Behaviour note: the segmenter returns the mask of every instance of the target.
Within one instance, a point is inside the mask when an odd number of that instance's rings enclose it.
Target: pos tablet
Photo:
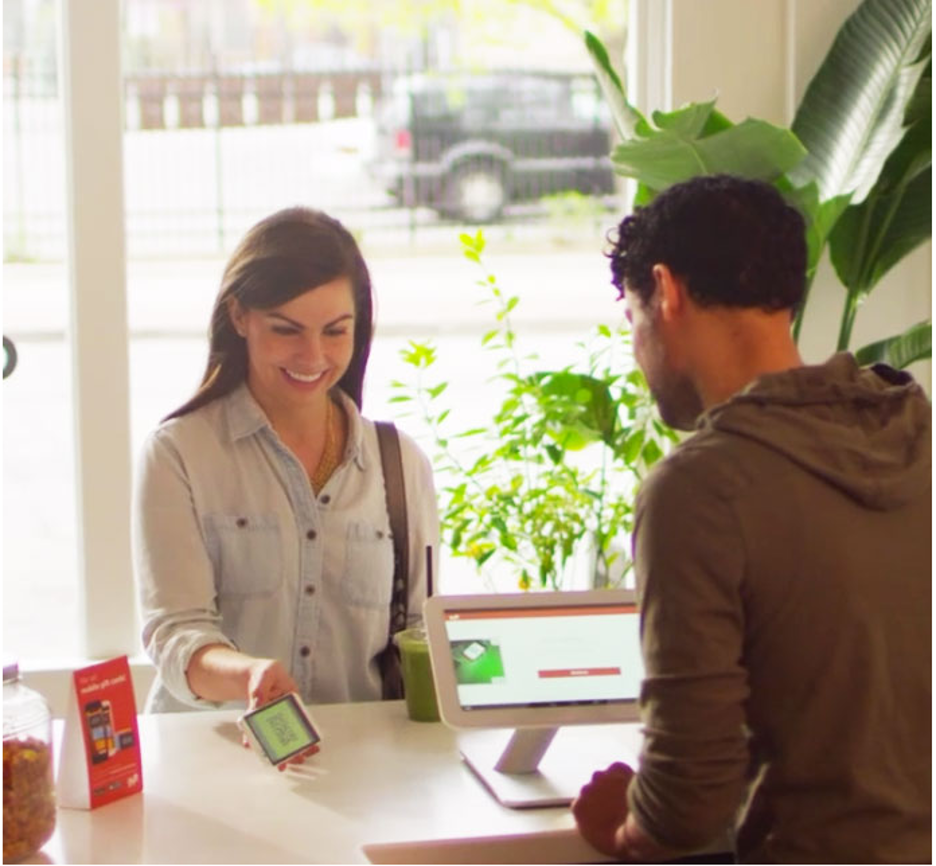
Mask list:
[[[643,668],[639,634],[640,621],[635,590],[604,590],[430,597],[423,607],[437,698],[443,721],[455,728],[513,729],[508,741],[501,736],[460,738],[462,757],[501,803],[513,807],[568,804],[598,766],[582,755],[578,737],[560,736],[559,748],[546,752],[559,730],[571,726],[592,726],[585,740],[596,743],[602,738],[595,725],[638,721]],[[617,753],[616,733],[608,738],[608,749]]]
[[[274,766],[279,767],[312,746],[320,742],[321,738],[297,693],[292,692],[285,695],[246,713],[238,719],[238,725],[260,758]]]

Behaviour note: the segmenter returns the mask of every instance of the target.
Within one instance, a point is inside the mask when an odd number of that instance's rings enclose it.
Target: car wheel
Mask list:
[[[483,223],[492,221],[498,217],[507,201],[507,189],[503,171],[498,165],[491,162],[473,162],[457,167],[449,180],[448,209],[454,215],[472,223]]]

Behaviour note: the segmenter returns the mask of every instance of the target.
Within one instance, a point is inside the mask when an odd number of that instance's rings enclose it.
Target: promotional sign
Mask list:
[[[74,671],[65,723],[57,786],[59,806],[92,809],[142,790],[142,772],[135,701],[127,656],[117,658]]]

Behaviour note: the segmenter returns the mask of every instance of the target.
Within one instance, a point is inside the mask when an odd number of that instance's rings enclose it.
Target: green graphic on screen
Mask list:
[[[489,684],[505,676],[500,646],[490,640],[474,639],[451,641],[450,646],[456,677],[458,685],[473,684]]]
[[[314,743],[317,739],[310,737],[310,731],[288,701],[281,701],[249,717],[249,724],[273,762],[281,761],[298,751]]]

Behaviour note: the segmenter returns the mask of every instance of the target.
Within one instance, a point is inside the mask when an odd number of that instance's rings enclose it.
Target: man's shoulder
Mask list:
[[[644,484],[678,489],[683,486],[690,487],[699,486],[718,489],[726,493],[739,485],[745,485],[750,481],[749,474],[744,471],[744,443],[737,437],[719,430],[707,428],[698,431],[681,443],[668,455],[653,467]]]

